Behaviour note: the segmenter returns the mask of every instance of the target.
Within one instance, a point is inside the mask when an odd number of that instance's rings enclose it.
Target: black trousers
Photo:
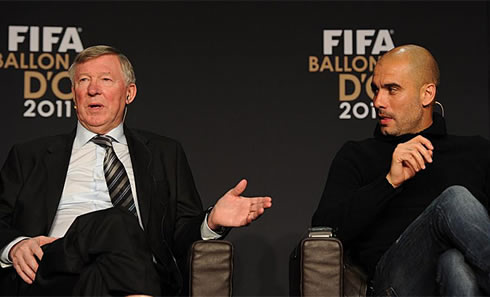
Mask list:
[[[143,231],[140,227],[135,216],[120,208],[112,208],[79,216],[70,227],[65,236],[43,247],[44,255],[40,262],[34,285],[22,284],[19,291],[20,295],[31,295],[56,296],[65,295],[96,296],[142,294],[157,296],[161,295],[160,280],[153,261],[153,257]]]

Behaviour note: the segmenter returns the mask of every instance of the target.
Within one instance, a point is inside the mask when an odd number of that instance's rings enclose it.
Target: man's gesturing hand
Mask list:
[[[208,217],[208,225],[211,229],[216,230],[221,226],[226,227],[238,227],[247,225],[264,213],[264,209],[268,208],[272,206],[272,199],[269,197],[251,197],[249,198],[240,196],[245,190],[248,182],[243,178],[235,187],[230,190],[222,197],[218,201]]]
[[[419,171],[426,168],[426,163],[432,163],[432,159],[434,147],[430,141],[422,136],[418,135],[407,142],[398,144],[393,153],[392,158],[391,167],[389,172],[386,177],[392,186],[396,188],[402,184],[402,183],[411,178]]]
[[[9,258],[12,260],[13,266],[17,272],[20,277],[28,284],[32,284],[35,278],[38,267],[36,256],[40,261],[43,256],[43,252],[41,246],[52,242],[58,238],[42,236],[32,238],[26,239],[19,242],[12,247],[9,254]]]

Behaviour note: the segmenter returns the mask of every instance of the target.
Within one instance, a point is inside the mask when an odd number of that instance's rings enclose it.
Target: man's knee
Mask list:
[[[479,210],[484,210],[483,206],[466,187],[458,185],[454,185],[447,188],[438,198],[437,204],[437,208],[442,209],[446,212],[450,213],[453,212],[456,214],[463,214],[467,212],[472,213]]]
[[[122,235],[130,233],[139,236],[143,236],[144,234],[138,222],[137,217],[125,210],[117,207],[89,213],[81,216],[76,219],[73,225],[78,226],[78,232],[88,233],[95,235],[94,233],[108,233],[113,236]]]
[[[480,294],[480,292],[474,271],[471,268],[465,261],[463,254],[458,249],[450,249],[441,254],[438,261],[437,278],[437,282],[439,285],[440,293],[444,295],[468,295],[475,296]]]

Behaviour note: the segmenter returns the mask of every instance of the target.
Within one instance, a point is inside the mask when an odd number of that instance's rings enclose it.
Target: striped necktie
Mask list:
[[[122,207],[137,216],[135,205],[128,176],[122,162],[117,157],[114,151],[112,143],[113,139],[109,136],[103,135],[97,135],[92,138],[91,141],[104,148],[106,152],[103,165],[105,177],[109,193],[112,203],[115,207]]]

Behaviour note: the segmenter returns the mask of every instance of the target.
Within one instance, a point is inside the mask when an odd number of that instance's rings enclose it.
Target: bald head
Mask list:
[[[440,77],[438,65],[435,59],[428,50],[420,46],[410,44],[408,45],[403,45],[395,48],[384,54],[378,62],[378,64],[383,62],[385,60],[403,60],[410,65],[410,71],[413,76],[413,79],[417,81],[419,85],[430,83],[432,83],[438,86],[440,81]]]
[[[411,133],[417,133],[432,125],[432,115],[439,78],[439,72],[437,64],[430,52],[420,46],[412,45],[404,45],[391,50],[381,57],[374,69],[372,84],[374,95],[373,100],[374,106],[377,110],[381,132],[386,135],[396,136]]]

